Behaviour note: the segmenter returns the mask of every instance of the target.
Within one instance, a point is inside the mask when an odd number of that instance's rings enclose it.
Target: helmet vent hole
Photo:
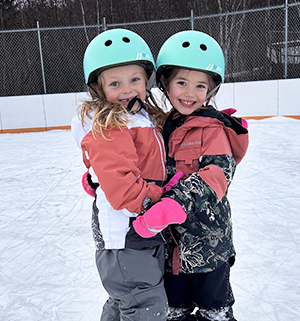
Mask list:
[[[190,43],[188,42],[184,42],[182,45],[183,48],[186,48],[190,46]]]
[[[111,40],[107,40],[105,43],[105,47],[106,45],[107,47],[111,45],[112,43],[112,41]]]
[[[201,44],[200,47],[201,50],[206,51],[207,50],[207,46],[205,44]]]
[[[124,37],[122,38],[123,42],[128,43],[130,42],[130,39],[128,37]]]

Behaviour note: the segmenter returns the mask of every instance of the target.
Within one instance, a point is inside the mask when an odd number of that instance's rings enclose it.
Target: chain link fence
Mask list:
[[[206,16],[194,16],[178,19],[140,22],[121,24],[105,24],[105,18],[101,25],[52,28],[39,28],[38,22],[36,29],[0,31],[0,65],[1,71],[0,96],[32,95],[37,94],[78,92],[85,91],[82,63],[84,52],[89,42],[102,31],[114,28],[125,28],[133,31],[142,36],[149,45],[155,58],[165,40],[176,32],[192,29],[208,33],[219,42],[224,52],[226,61],[225,82],[234,82],[291,78],[299,78],[300,74],[300,2],[292,4],[258,9]]]

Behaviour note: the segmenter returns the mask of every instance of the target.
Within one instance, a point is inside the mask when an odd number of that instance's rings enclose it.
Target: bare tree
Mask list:
[[[83,5],[82,0],[80,0],[81,9],[82,15],[82,19],[85,32],[85,36],[86,36],[87,43],[89,43],[89,40],[87,32],[85,17],[85,13]]]
[[[241,14],[237,14],[220,16],[219,21],[219,34],[220,44],[223,50],[225,58],[225,66],[229,67],[228,69],[232,71],[232,62],[236,61],[236,57],[240,43],[245,16],[245,12]],[[247,0],[235,0],[231,1],[227,0],[217,0],[219,13],[225,13],[238,11],[243,10],[247,7]],[[235,55],[235,57],[232,56]]]

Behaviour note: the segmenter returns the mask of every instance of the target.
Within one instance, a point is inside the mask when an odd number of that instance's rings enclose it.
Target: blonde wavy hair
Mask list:
[[[99,132],[104,139],[109,140],[104,134],[104,130],[108,130],[113,127],[117,127],[121,130],[126,127],[129,122],[132,121],[132,116],[123,105],[109,102],[107,100],[102,87],[102,77],[99,75],[96,83],[91,84],[88,90],[92,98],[84,101],[78,108],[78,114],[81,120],[82,126],[84,126],[86,117],[93,120],[92,125],[92,132],[95,137]],[[167,116],[163,110],[158,105],[150,90],[144,103],[143,107],[148,114],[151,121],[161,132]],[[147,80],[146,71],[145,73],[145,80]]]

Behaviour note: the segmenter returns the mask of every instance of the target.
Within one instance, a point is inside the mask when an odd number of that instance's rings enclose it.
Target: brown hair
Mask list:
[[[103,131],[116,126],[121,130],[126,127],[130,119],[130,114],[124,106],[120,104],[112,103],[107,100],[102,87],[102,78],[100,73],[97,80],[97,83],[92,83],[88,89],[92,99],[84,101],[78,108],[78,112],[82,125],[85,126],[85,118],[93,119],[92,128],[93,135],[100,133],[104,139],[109,139],[104,135]],[[164,111],[159,107],[150,90],[143,105],[143,107],[149,115],[150,119],[156,127],[157,126],[161,131],[167,116]],[[145,73],[145,80],[147,80],[146,71]]]

